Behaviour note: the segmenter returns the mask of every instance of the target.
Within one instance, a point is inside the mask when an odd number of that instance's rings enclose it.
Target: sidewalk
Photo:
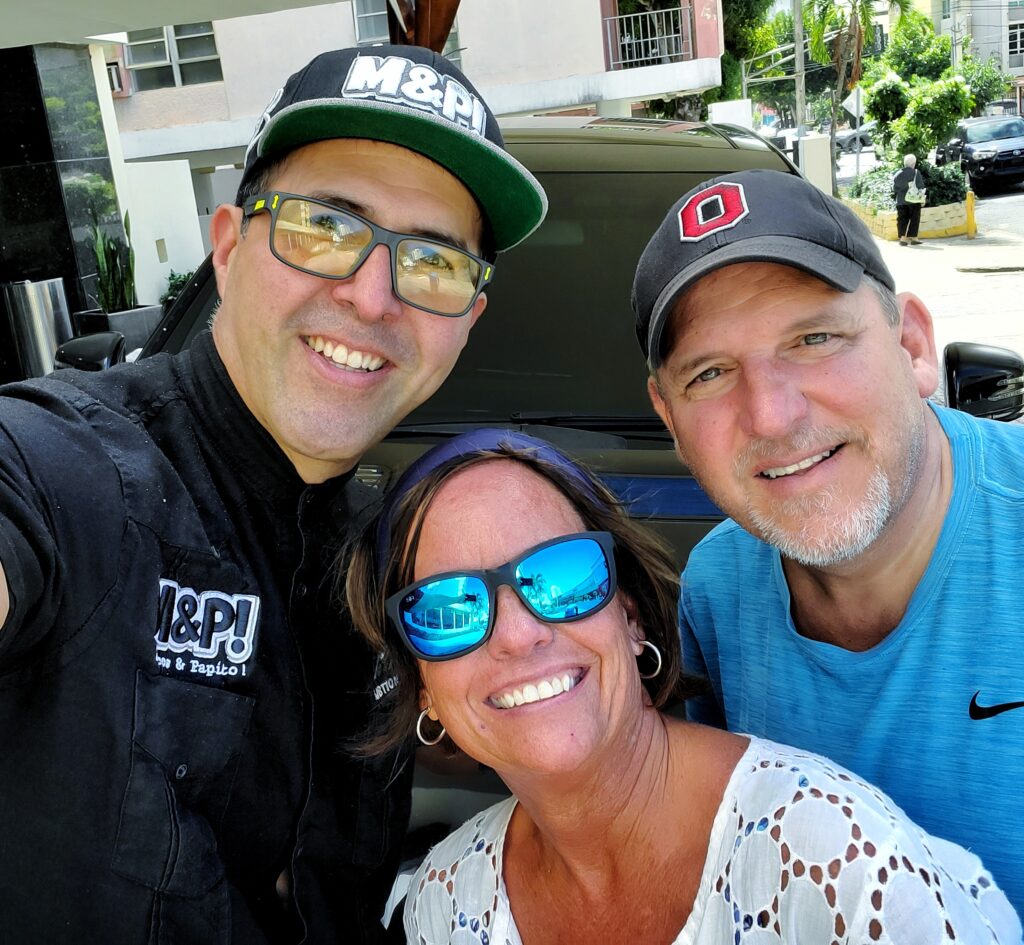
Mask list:
[[[938,349],[953,341],[970,341],[1010,348],[1024,354],[1024,237],[1005,229],[980,225],[978,236],[972,240],[964,236],[924,240],[921,245],[903,246],[894,241],[877,240],[884,259],[895,279],[897,291],[911,291],[923,300],[933,315]]]

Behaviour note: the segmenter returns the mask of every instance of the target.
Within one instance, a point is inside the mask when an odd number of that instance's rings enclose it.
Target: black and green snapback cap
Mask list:
[[[516,246],[539,226],[548,210],[545,192],[533,175],[506,151],[496,119],[474,87],[448,59],[424,47],[388,45],[330,51],[320,55],[288,79],[262,114],[246,153],[242,187],[266,164],[306,144],[337,138],[361,138],[393,143],[424,155],[457,177],[477,200],[491,228],[498,251]]]

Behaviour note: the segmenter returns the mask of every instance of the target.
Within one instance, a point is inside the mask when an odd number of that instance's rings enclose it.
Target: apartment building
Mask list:
[[[346,0],[340,2],[267,14],[130,31],[104,49],[121,149],[126,163],[188,162],[201,228],[218,202],[233,199],[244,151],[259,115],[285,77],[323,50],[359,44],[369,47],[387,41],[386,0]],[[464,0],[446,49],[499,115],[587,110],[608,116],[630,116],[636,103],[677,93],[699,92],[720,85],[720,56],[723,48],[720,0],[683,0],[653,12],[619,17],[616,0],[518,0],[509,4]]]
[[[976,57],[985,60],[995,57],[1007,73],[1015,78],[1012,98],[1016,100],[1019,113],[1024,113],[1024,40],[1024,0],[916,0],[916,7],[931,18],[937,32],[950,35],[954,46],[954,57],[959,56],[964,45]]]

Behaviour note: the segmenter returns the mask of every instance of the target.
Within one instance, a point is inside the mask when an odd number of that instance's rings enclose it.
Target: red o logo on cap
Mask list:
[[[697,241],[715,232],[733,227],[749,213],[742,184],[729,182],[720,182],[691,196],[682,207],[679,212],[680,241]]]

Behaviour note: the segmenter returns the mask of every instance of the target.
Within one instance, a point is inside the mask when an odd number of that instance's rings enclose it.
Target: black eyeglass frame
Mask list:
[[[253,217],[262,212],[268,212],[271,217],[268,239],[272,254],[285,265],[298,271],[333,281],[342,281],[353,277],[379,244],[388,246],[391,263],[392,291],[397,298],[414,308],[444,317],[463,317],[471,310],[482,292],[494,277],[494,264],[454,244],[410,233],[401,233],[387,229],[349,209],[304,195],[280,191],[270,191],[253,196],[243,203],[243,219]],[[274,237],[281,206],[288,199],[300,200],[350,216],[370,229],[371,239],[354,268],[345,276],[330,275],[300,266],[284,258],[275,248]],[[405,239],[456,251],[480,265],[480,275],[476,281],[474,294],[464,310],[457,313],[441,312],[410,301],[398,291],[397,245]]]
[[[387,598],[385,602],[385,611],[406,647],[418,659],[430,662],[443,662],[465,656],[486,644],[493,632],[497,607],[498,590],[502,586],[509,586],[531,614],[546,623],[559,624],[573,622],[591,617],[606,607],[616,595],[618,588],[614,549],[616,544],[613,535],[606,531],[586,531],[556,537],[527,549],[508,562],[494,569],[450,571],[429,576],[413,583]],[[550,547],[578,539],[591,539],[599,545],[607,562],[609,587],[604,600],[596,607],[583,613],[557,618],[548,618],[538,613],[515,580],[515,569],[526,559]],[[488,592],[491,601],[486,629],[478,642],[456,653],[448,655],[432,656],[421,653],[410,640],[402,619],[400,605],[405,596],[424,586],[447,579],[476,577],[481,580]]]

